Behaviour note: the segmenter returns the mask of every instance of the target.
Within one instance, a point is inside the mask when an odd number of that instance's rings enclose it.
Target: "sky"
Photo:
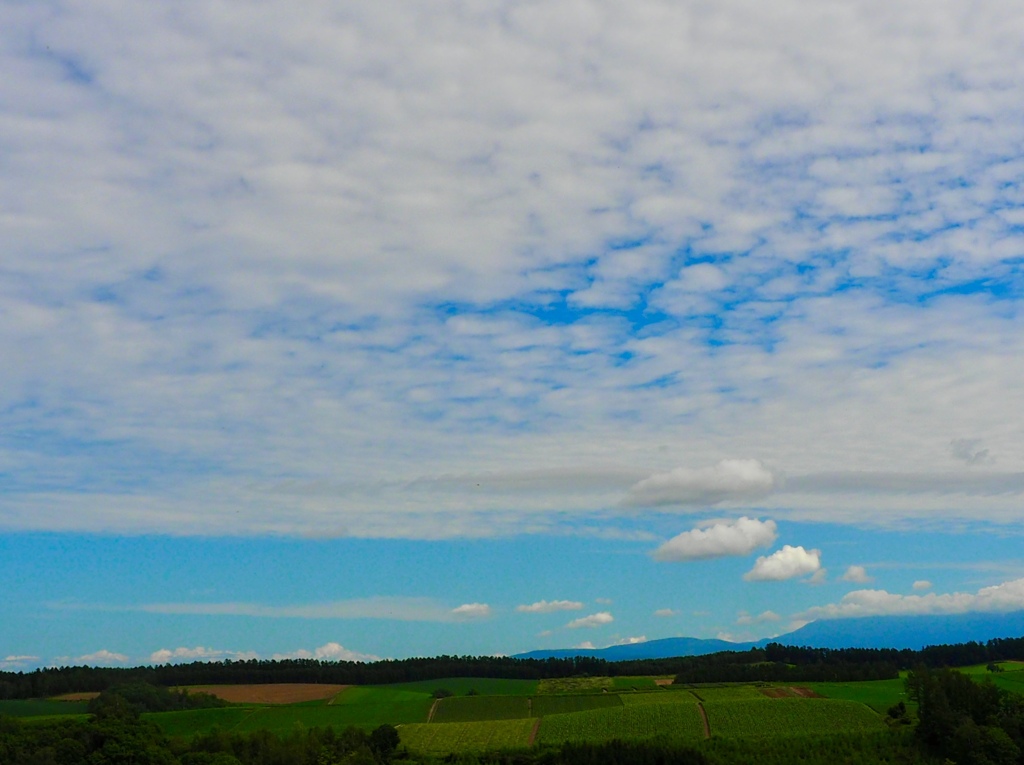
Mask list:
[[[815,619],[882,614],[993,612],[1024,609],[1024,331],[1024,16],[1013,1],[607,0],[259,1],[0,0],[0,568],[0,669],[286,656],[359,659],[606,645],[680,635],[744,640],[782,634]]]

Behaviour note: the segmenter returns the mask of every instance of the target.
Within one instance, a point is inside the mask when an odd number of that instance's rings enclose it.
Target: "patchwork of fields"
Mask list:
[[[536,744],[654,740],[695,744],[707,738],[721,741],[817,735],[885,733],[885,710],[901,701],[908,703],[902,680],[840,683],[809,683],[803,686],[720,684],[684,687],[663,685],[664,678],[595,678],[532,681],[462,678],[381,686],[234,686],[197,688],[236,701],[229,707],[146,714],[170,736],[189,737],[214,730],[245,732],[267,730],[284,735],[299,728],[356,726],[368,730],[385,723],[397,726],[402,744],[415,752],[438,754],[531,747]],[[0,714],[39,719],[85,713],[85,701],[36,700],[32,701],[0,701]],[[987,675],[1005,690],[1024,693],[1024,665],[1007,663],[1003,671]]]

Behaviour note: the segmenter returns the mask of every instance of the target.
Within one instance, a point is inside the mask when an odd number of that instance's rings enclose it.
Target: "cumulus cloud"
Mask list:
[[[809,620],[885,615],[955,614],[973,612],[1006,612],[1024,609],[1024,579],[1017,579],[980,589],[975,593],[930,593],[922,595],[906,595],[890,593],[884,590],[858,590],[848,593],[837,603],[814,607],[794,617]]]
[[[458,606],[451,611],[452,615],[461,619],[470,619],[485,618],[491,616],[491,608],[488,604],[480,603],[469,603]]]
[[[584,641],[572,647],[577,649],[590,650],[595,650],[596,648],[592,641]]]
[[[781,620],[781,617],[776,613],[770,610],[767,610],[757,615],[752,615],[741,612],[736,621],[736,625],[748,625],[769,622],[775,622]]]
[[[647,642],[648,638],[645,636],[632,636],[619,639],[612,645],[633,645]]]
[[[32,664],[37,663],[41,657],[33,655],[9,655],[0,661],[0,670],[21,670]]]
[[[873,577],[868,575],[864,566],[856,565],[850,565],[841,578],[843,581],[857,583],[867,583],[873,581]]]
[[[609,612],[600,612],[576,619],[568,623],[566,627],[570,629],[585,628],[593,628],[598,627],[612,623],[614,619],[613,615]]]
[[[185,647],[179,647],[175,649],[159,649],[150,654],[149,661],[154,664],[160,664],[199,661],[220,661],[225,659],[244,660],[258,657],[257,653],[250,651],[231,651],[219,650],[198,646],[193,648]]]
[[[814,572],[814,573],[806,582],[813,586],[819,586],[825,584],[827,580],[827,569],[823,567]]]
[[[762,556],[757,559],[752,569],[743,576],[745,581],[782,581],[819,571],[821,567],[821,550],[806,550],[801,546],[784,545],[781,549],[769,556]]]
[[[112,665],[129,663],[130,659],[127,655],[102,649],[93,653],[75,657],[70,657],[66,656],[54,658],[51,664],[58,665],[112,666]]]
[[[703,528],[697,528],[680,534],[661,545],[653,554],[656,560],[675,562],[706,559],[727,556],[738,556],[747,555],[759,547],[767,546],[773,543],[777,537],[777,528],[774,520],[762,521],[744,516],[734,521],[719,521]]]
[[[768,495],[776,485],[776,477],[760,461],[752,459],[731,459],[722,461],[712,467],[695,469],[681,467],[666,473],[657,474],[638,482],[630,489],[624,501],[629,506],[713,505],[729,500],[752,500]]]
[[[662,608],[664,609],[659,609],[654,612],[654,616],[667,618],[668,617],[673,617],[677,615],[679,611],[669,608]]]
[[[558,600],[550,601],[543,600],[527,605],[518,605],[515,611],[525,613],[550,613],[559,611],[576,610],[581,610],[584,606],[583,602],[564,600]]]
[[[933,584],[930,580],[917,580],[913,582],[912,587],[915,591],[922,591],[927,590],[932,588]]]
[[[381,657],[371,654],[361,653],[347,649],[337,642],[329,642],[311,651],[303,649],[287,653],[274,653],[271,658],[275,660],[292,659],[314,659],[325,661],[366,662],[380,661]]]

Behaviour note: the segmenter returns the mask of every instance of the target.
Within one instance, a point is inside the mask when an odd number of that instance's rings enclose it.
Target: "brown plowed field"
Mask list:
[[[790,698],[794,697],[807,698],[823,698],[821,695],[806,687],[774,687],[761,689],[762,694],[771,698]]]
[[[99,696],[99,692],[78,692],[63,694],[58,696],[52,697],[53,700],[62,701],[88,701]]]
[[[314,684],[252,684],[248,685],[223,685],[191,686],[186,689],[191,692],[204,692],[233,703],[286,704],[329,699],[350,686],[344,685]]]

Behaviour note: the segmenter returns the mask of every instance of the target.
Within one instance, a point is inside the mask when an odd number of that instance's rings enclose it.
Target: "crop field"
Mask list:
[[[349,687],[344,685],[314,684],[259,684],[190,686],[183,689],[192,692],[200,692],[210,694],[229,702],[245,704],[288,704],[317,701],[326,701]]]
[[[805,683],[806,687],[827,698],[855,701],[865,704],[883,716],[890,707],[902,701],[911,709],[917,707],[907,699],[903,679],[837,683]]]
[[[662,677],[644,676],[623,676],[613,678],[612,686],[616,691],[641,690],[653,690],[659,688],[657,680],[672,680],[671,676]]]
[[[604,694],[557,695],[539,696],[532,699],[532,716],[541,717],[549,715],[581,712],[595,709],[612,708],[621,708],[623,704],[619,695],[609,693]]]
[[[613,739],[640,740],[658,737],[694,741],[704,739],[703,723],[696,704],[650,704],[630,707],[599,709],[569,714],[558,714],[542,718],[538,738],[538,742],[557,744],[567,741],[601,742]]]
[[[382,686],[369,686],[376,688],[415,691],[428,694],[432,694],[435,690],[442,689],[450,691],[456,696],[466,696],[471,690],[481,695],[512,695],[529,696],[536,693],[538,684],[537,680],[496,679],[492,678],[446,678],[442,679],[393,684]]]
[[[465,722],[489,720],[524,719],[530,716],[530,698],[523,696],[507,696],[479,696],[449,697],[440,700],[431,719],[431,723]]]
[[[565,678],[545,679],[538,682],[537,694],[587,693],[599,692],[613,688],[613,679],[609,677],[569,677]]]
[[[457,753],[500,749],[523,748],[530,744],[531,733],[536,721],[528,719],[483,722],[439,723],[402,725],[399,729],[401,742],[411,750],[424,753]]]
[[[154,722],[167,736],[179,736],[187,738],[219,728],[223,730],[232,730],[243,720],[254,713],[257,707],[224,707],[215,708],[144,714],[143,718]]]
[[[689,704],[696,705],[698,700],[693,694],[687,691],[672,691],[644,692],[621,694],[619,698],[624,706],[636,706],[652,704]]]
[[[735,700],[706,702],[704,706],[709,719],[712,737],[761,736],[765,737],[877,730],[885,727],[879,715],[861,703],[847,700],[782,698],[773,700],[763,696],[761,700]]]
[[[88,703],[84,701],[61,701],[35,699],[31,700],[0,700],[0,714],[16,717],[54,716],[74,714],[83,714],[87,712]]]
[[[703,701],[748,700],[767,698],[760,687],[749,685],[731,685],[729,686],[695,686],[689,689]]]

